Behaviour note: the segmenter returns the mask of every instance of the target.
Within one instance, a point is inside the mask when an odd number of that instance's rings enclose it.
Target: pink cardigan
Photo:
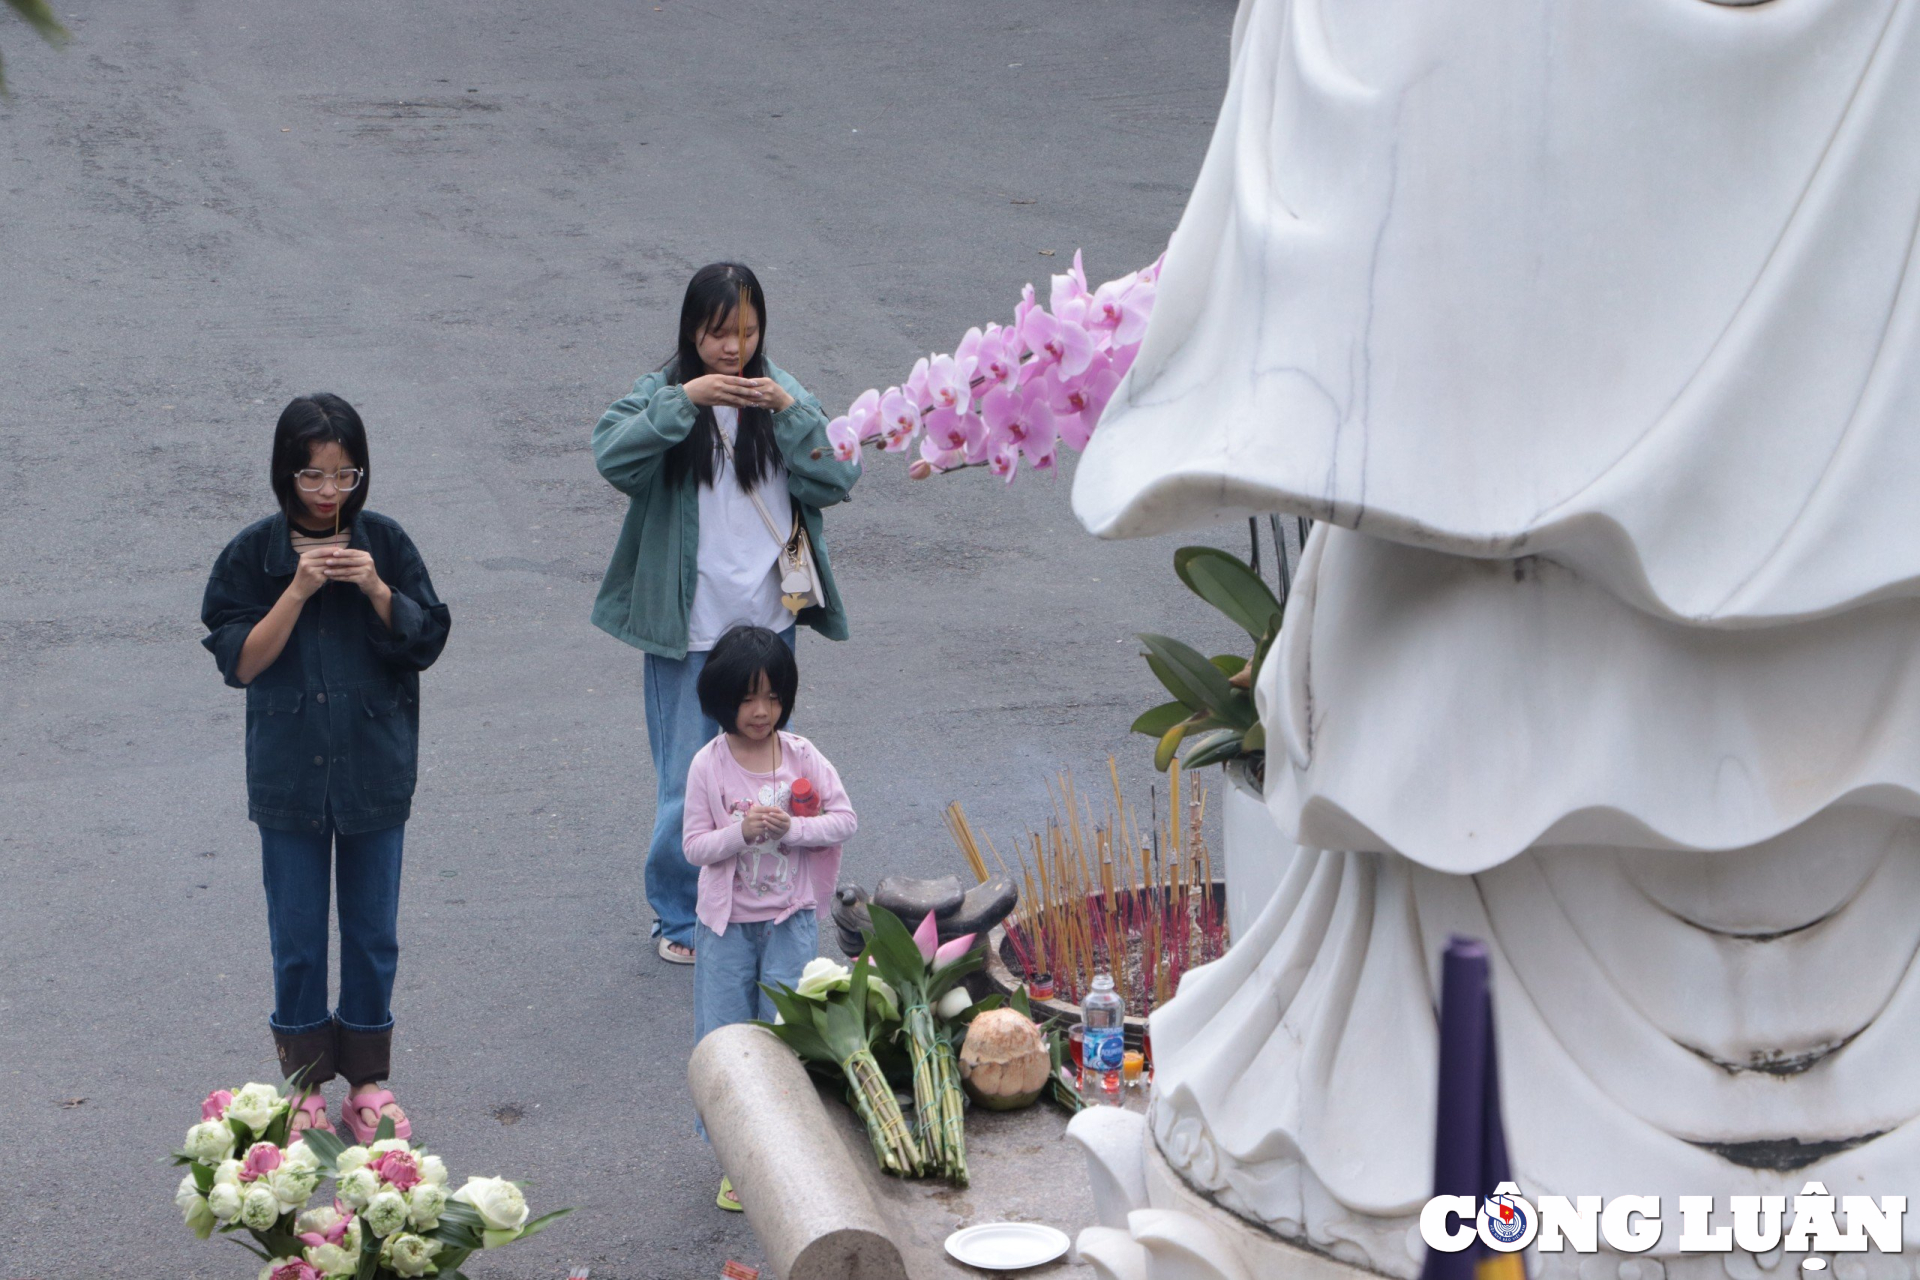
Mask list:
[[[700,868],[696,909],[697,919],[718,936],[724,934],[731,917],[735,859],[750,848],[737,817],[728,810],[727,795],[748,796],[750,785],[765,776],[750,774],[734,760],[722,733],[697,752],[688,773],[683,828],[684,853],[688,861]],[[783,790],[795,780],[806,776],[821,800],[821,813],[814,817],[793,817],[789,831],[779,844],[786,850],[804,850],[808,893],[796,892],[796,903],[775,921],[786,919],[810,901],[819,916],[829,912],[837,883],[843,843],[857,830],[857,819],[834,765],[803,736],[780,731],[781,764],[773,777]]]

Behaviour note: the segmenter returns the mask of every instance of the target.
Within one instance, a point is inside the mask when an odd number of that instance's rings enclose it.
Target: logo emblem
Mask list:
[[[1480,1213],[1480,1234],[1489,1246],[1503,1251],[1521,1248],[1531,1241],[1536,1229],[1532,1208],[1525,1200],[1505,1190],[1504,1188],[1483,1201]]]

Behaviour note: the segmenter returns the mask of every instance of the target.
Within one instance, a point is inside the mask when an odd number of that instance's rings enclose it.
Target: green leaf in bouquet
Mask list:
[[[213,1185],[215,1172],[213,1168],[197,1161],[190,1160],[186,1162],[191,1166],[191,1173],[198,1191],[203,1196],[209,1192]]]
[[[375,1142],[392,1140],[396,1135],[396,1122],[391,1116],[382,1116],[375,1134]]]
[[[229,1235],[229,1240],[258,1257],[263,1261],[271,1261],[273,1256],[254,1244],[249,1243],[245,1240],[240,1239],[235,1235]],[[223,1234],[234,1229],[230,1227],[222,1227]]]
[[[572,1206],[552,1211],[530,1221],[524,1225],[520,1238],[525,1239],[533,1236],[544,1230],[554,1222],[572,1212]]]
[[[338,1158],[348,1145],[337,1134],[319,1129],[308,1129],[303,1136],[309,1149],[319,1159],[323,1176],[334,1176]]]
[[[1032,1021],[1032,1013],[1030,1001],[1026,987],[1024,983],[1017,987],[1010,998],[1010,1005],[1014,1010]]]
[[[1222,654],[1213,656],[1210,660],[1214,666],[1230,679],[1248,666],[1248,659],[1242,656],[1233,654]]]
[[[238,1152],[243,1154],[245,1150],[254,1140],[252,1130],[238,1119],[228,1117],[226,1122],[235,1136]]]
[[[439,1222],[468,1228],[477,1232],[484,1224],[484,1219],[472,1206],[462,1201],[449,1201],[441,1211]]]
[[[869,912],[873,925],[873,932],[864,955],[872,958],[879,974],[896,990],[903,1006],[911,1004],[922,994],[925,983],[926,963],[911,933],[897,915],[884,907],[869,903]]]
[[[935,1003],[969,974],[982,968],[985,962],[984,941],[940,969],[929,980],[926,991],[926,997],[929,1003]]]

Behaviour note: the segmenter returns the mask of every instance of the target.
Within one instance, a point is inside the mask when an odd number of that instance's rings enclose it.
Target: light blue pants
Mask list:
[[[724,934],[717,935],[698,921],[695,928],[695,1044],[717,1027],[754,1020],[773,1022],[777,1010],[758,984],[795,986],[806,964],[816,957],[818,946],[818,920],[814,910],[804,909],[782,922],[729,923]],[[696,1114],[696,1134],[705,1139],[705,1126]]]
[[[645,866],[645,893],[655,917],[651,932],[683,946],[693,946],[699,870],[685,859],[683,830],[686,779],[694,755],[720,732],[720,726],[702,713],[697,694],[697,681],[709,654],[699,650],[678,661],[648,654],[644,662],[645,707],[650,751],[657,782],[656,814]],[[781,635],[791,649],[796,639],[791,626]]]
[[[818,921],[815,911],[806,908],[782,922],[729,923],[724,934],[716,934],[697,921],[695,932],[695,1043],[718,1027],[757,1019],[772,1022],[777,1011],[759,984],[796,986],[804,966],[816,957],[818,946]]]

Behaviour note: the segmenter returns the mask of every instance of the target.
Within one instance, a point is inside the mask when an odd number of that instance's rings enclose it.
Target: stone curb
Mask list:
[[[804,1067],[779,1040],[763,1028],[745,1023],[716,1028],[696,1046],[687,1070],[691,1093],[721,1166],[728,1172],[775,1276],[783,1280],[907,1280],[907,1270],[889,1228]]]

